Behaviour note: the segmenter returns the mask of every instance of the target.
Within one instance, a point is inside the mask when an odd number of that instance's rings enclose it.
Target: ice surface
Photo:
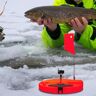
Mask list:
[[[14,61],[15,58],[22,58],[26,60],[26,63],[29,58],[34,59],[37,63],[38,57],[40,61],[42,61],[44,65],[45,63],[41,60],[44,59],[49,67],[41,68],[33,68],[29,69],[24,63],[24,67],[22,68],[17,69],[13,69],[10,67],[0,67],[0,96],[58,96],[41,92],[38,89],[38,84],[41,80],[51,78],[57,78],[58,76],[57,72],[58,68],[60,69],[64,69],[65,71],[65,75],[64,73],[65,78],[72,78],[73,74],[73,66],[68,66],[68,64],[65,66],[60,66],[60,61],[62,64],[66,61],[68,63],[73,61],[73,57],[71,56],[66,52],[65,52],[61,49],[55,49],[49,50],[43,47],[41,43],[41,35],[42,26],[38,26],[37,24],[33,23],[31,23],[28,19],[24,17],[24,12],[29,9],[37,6],[48,5],[52,5],[53,0],[34,0],[8,0],[4,13],[0,18],[0,24],[4,29],[5,36],[5,40],[1,42],[0,43],[0,61],[5,61],[6,61],[6,64],[12,60]],[[76,46],[76,52],[77,50],[76,59],[76,78],[84,81],[84,89],[82,92],[74,94],[67,95],[67,96],[92,96],[96,96],[95,84],[96,82],[96,56],[94,52],[91,52],[87,50],[85,50],[80,46]],[[2,10],[3,5],[6,0],[0,0],[0,10]],[[55,62],[58,66],[52,67],[51,64]],[[5,64],[5,63],[0,63],[1,65]],[[77,63],[81,62],[80,65]],[[30,58],[31,56],[35,58]],[[64,95],[62,96],[66,96],[66,95]],[[5,60],[9,60],[9,61],[8,61]],[[13,62],[14,63],[17,61]],[[83,64],[86,63],[85,65]]]

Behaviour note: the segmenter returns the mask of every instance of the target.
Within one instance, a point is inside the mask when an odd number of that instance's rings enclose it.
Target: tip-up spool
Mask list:
[[[39,90],[43,92],[54,94],[70,94],[79,92],[83,90],[83,81],[82,80],[78,80],[66,79],[62,79],[62,82],[60,82],[60,79],[46,79],[48,80],[44,80],[39,83]]]

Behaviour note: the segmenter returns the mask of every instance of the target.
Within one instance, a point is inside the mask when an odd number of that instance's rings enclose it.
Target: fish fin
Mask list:
[[[45,19],[46,17],[43,13],[41,17],[43,19]]]

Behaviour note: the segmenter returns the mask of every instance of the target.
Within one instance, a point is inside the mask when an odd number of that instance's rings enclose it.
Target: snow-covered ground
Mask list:
[[[67,63],[71,61],[72,61],[73,57],[71,59],[71,56],[66,52],[60,51],[63,49],[59,49],[53,50],[55,49],[49,50],[43,47],[41,40],[41,35],[42,26],[39,26],[35,23],[31,23],[28,19],[24,17],[24,12],[29,9],[37,6],[48,5],[52,5],[53,0],[27,0],[8,0],[4,13],[1,17],[0,15],[0,25],[4,28],[5,38],[1,43],[0,41],[0,64],[2,65],[6,63],[1,63],[7,60],[11,60],[15,58],[31,57],[32,56],[36,58],[36,57],[42,58],[46,59],[47,63],[50,64],[54,62],[59,66],[51,67],[39,68],[28,68],[25,64],[23,68],[16,69],[12,69],[11,67],[4,66],[6,67],[0,67],[0,96],[59,96],[45,93],[39,91],[38,88],[38,84],[41,80],[51,78],[57,78],[58,76],[57,72],[58,68],[60,69],[64,69],[65,71],[64,77],[68,78],[72,78],[73,72],[73,66],[68,66],[68,64],[65,66],[60,66],[59,63],[62,62],[67,61]],[[76,50],[77,52],[75,61],[76,63],[76,78],[84,81],[84,89],[82,92],[74,94],[64,95],[59,95],[60,96],[96,96],[96,88],[95,90],[96,83],[95,85],[96,79],[96,56],[94,52],[91,52],[87,50],[82,49],[82,48],[80,45]],[[0,0],[0,10],[2,10],[4,3],[7,0]],[[41,63],[43,62],[38,62]],[[81,62],[80,64],[78,63]],[[85,65],[83,64],[86,63]]]

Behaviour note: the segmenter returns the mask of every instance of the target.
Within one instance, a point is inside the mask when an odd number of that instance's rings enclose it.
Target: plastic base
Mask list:
[[[44,80],[39,83],[39,90],[43,92],[54,94],[70,94],[79,92],[83,90],[83,81],[81,80],[76,80],[66,79],[62,79],[62,81],[59,80],[61,79],[46,79],[48,80]]]

